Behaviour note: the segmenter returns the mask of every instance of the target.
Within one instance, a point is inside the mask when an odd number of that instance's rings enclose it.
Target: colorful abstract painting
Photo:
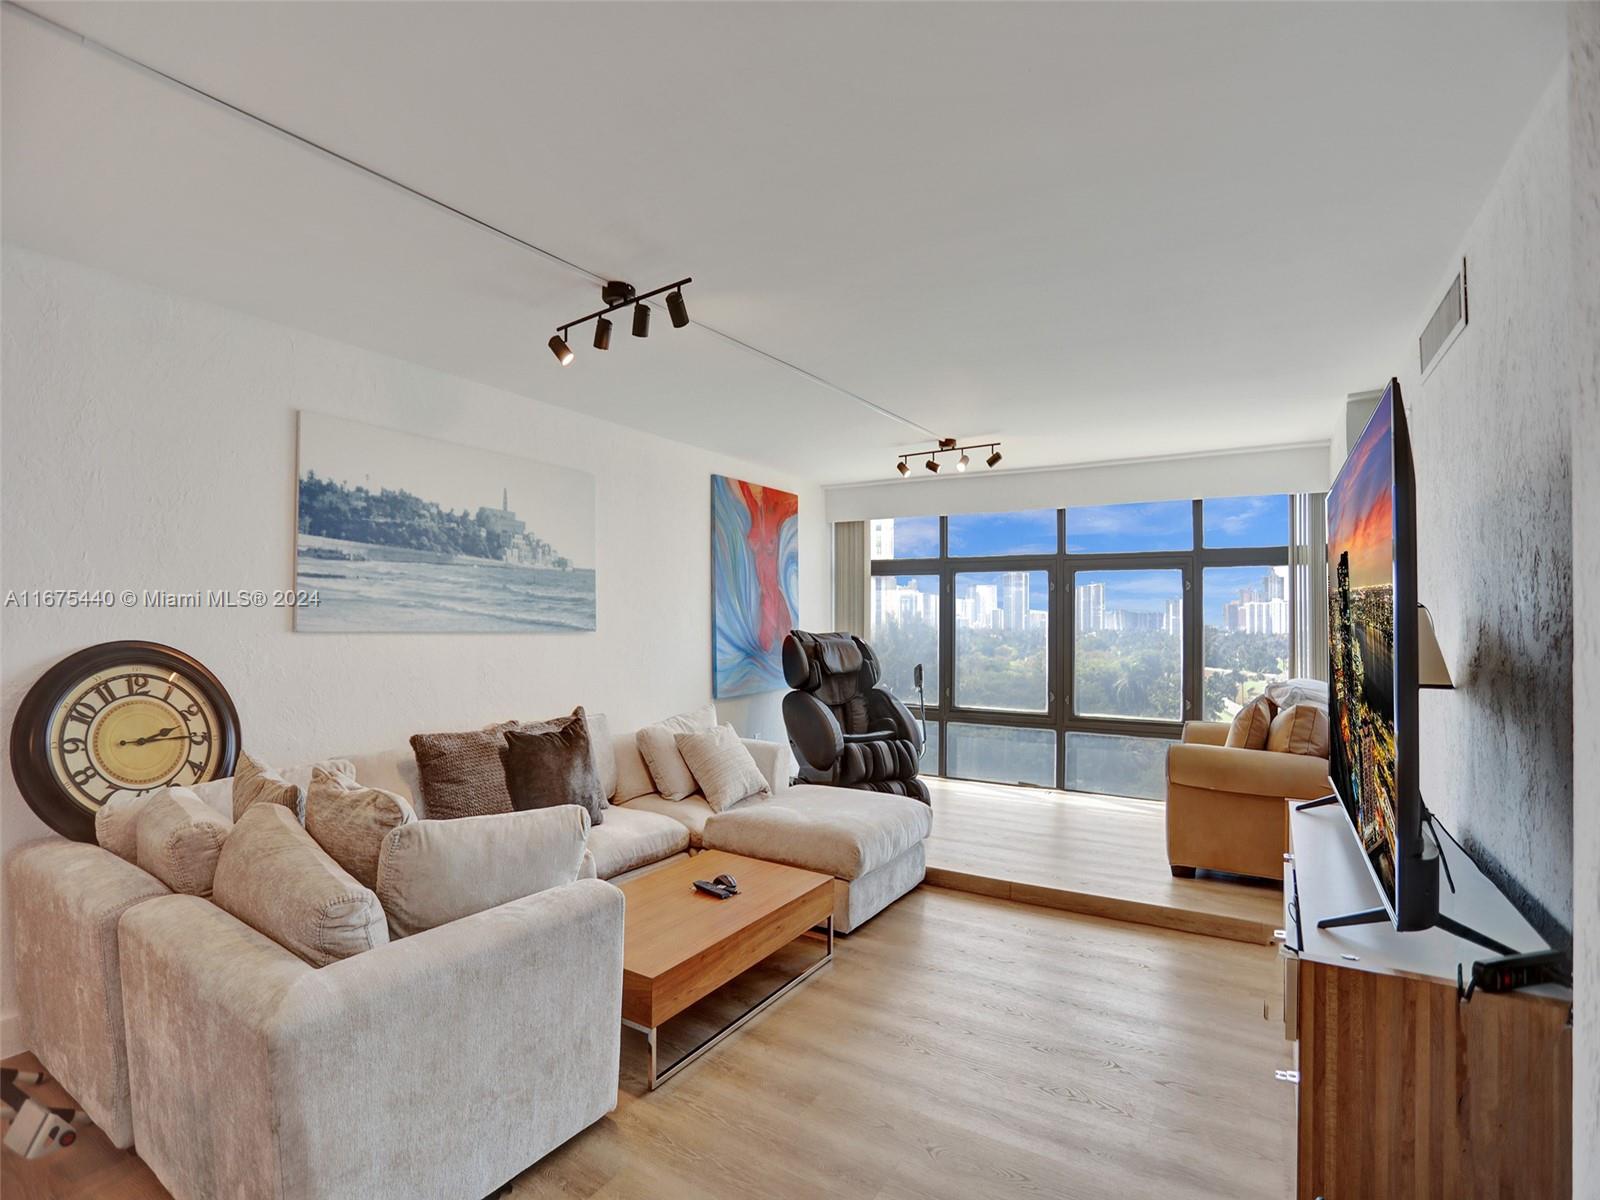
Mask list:
[[[713,476],[711,501],[713,586],[714,697],[719,699],[753,694],[785,688],[780,655],[784,638],[798,621],[798,497],[792,493],[722,476]]]

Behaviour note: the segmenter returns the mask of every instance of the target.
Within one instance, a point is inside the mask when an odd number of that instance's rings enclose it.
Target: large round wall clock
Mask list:
[[[11,731],[12,771],[27,803],[52,829],[73,840],[94,841],[94,814],[110,799],[176,785],[187,786],[232,774],[240,743],[239,722],[234,704],[217,677],[195,658],[171,647],[143,641],[113,641],[68,656],[45,673],[23,698]]]

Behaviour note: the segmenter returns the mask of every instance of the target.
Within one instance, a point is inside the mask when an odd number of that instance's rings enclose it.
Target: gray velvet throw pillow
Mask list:
[[[524,725],[505,731],[508,747],[504,772],[514,810],[526,810],[564,805],[580,805],[588,811],[592,825],[601,825],[607,801],[595,766],[585,714],[581,706],[570,716],[534,725]]]

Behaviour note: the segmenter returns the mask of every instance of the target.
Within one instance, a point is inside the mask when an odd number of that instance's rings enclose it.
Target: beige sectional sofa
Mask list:
[[[580,878],[316,968],[200,896],[173,895],[157,878],[101,847],[49,839],[22,847],[8,860],[6,884],[14,928],[15,964],[25,1042],[117,1146],[134,1146],[178,1200],[217,1196],[292,1198],[484,1195],[615,1107],[623,936],[623,894],[607,885],[709,846],[834,874],[836,929],[850,931],[922,881],[930,809],[905,797],[789,783],[788,747],[746,740],[771,792],[716,814],[698,794],[675,802],[650,793],[610,806],[588,836]],[[357,781],[402,795],[426,818],[414,755],[405,747],[351,758]],[[193,789],[215,811],[231,819],[231,779]]]

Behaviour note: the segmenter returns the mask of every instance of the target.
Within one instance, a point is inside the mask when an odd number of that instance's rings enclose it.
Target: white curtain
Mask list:
[[[834,593],[834,630],[853,634],[864,639],[869,636],[870,561],[867,523],[863,521],[835,522],[833,565]]]
[[[1291,496],[1291,542],[1289,550],[1289,593],[1291,620],[1290,676],[1328,680],[1329,672],[1325,493],[1299,493]]]

